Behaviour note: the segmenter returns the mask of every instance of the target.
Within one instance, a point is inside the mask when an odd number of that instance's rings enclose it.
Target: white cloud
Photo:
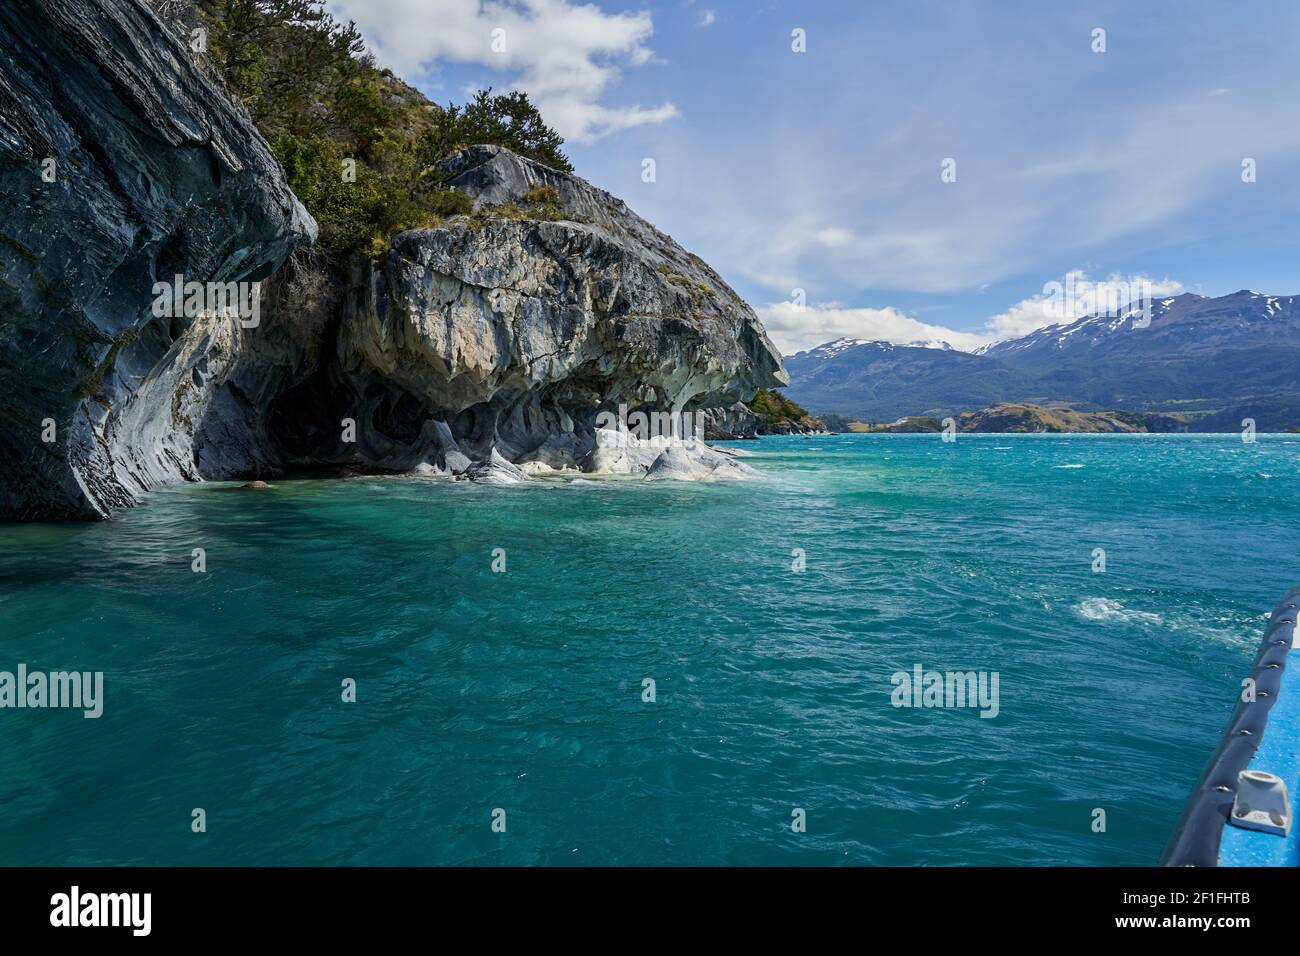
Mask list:
[[[701,17],[701,26],[706,27],[711,25],[716,22],[716,13],[712,10],[705,10]]]
[[[1022,300],[989,320],[986,329],[990,341],[1017,337],[1047,326],[1071,322],[1085,315],[1121,309],[1131,301],[1146,296],[1156,299],[1184,292],[1183,283],[1167,278],[1154,280],[1144,275],[1124,276],[1113,274],[1103,280],[1090,280],[1085,272],[1078,270],[1053,283],[1045,284],[1044,293]]]
[[[592,3],[576,5],[565,0],[331,0],[329,6],[338,17],[355,20],[379,61],[410,80],[424,71],[446,62],[487,66],[510,73],[516,86],[527,91],[548,122],[570,141],[585,143],[633,126],[661,123],[680,114],[671,101],[650,108],[639,105],[612,107],[601,102],[608,88],[618,79],[624,66],[643,66],[654,57],[646,43],[654,30],[649,12],[608,14]]]
[[[781,302],[756,310],[770,337],[783,354],[791,354],[843,337],[885,341],[901,344],[919,341],[943,340],[959,349],[972,349],[986,342],[986,336],[923,323],[891,307],[881,309],[865,308],[846,308],[836,303],[799,308],[791,302]]]
[[[943,341],[960,350],[968,351],[995,341],[1022,336],[1040,328],[1069,322],[1088,314],[1122,308],[1144,295],[1156,300],[1185,291],[1181,282],[1168,278],[1154,280],[1144,275],[1124,276],[1113,274],[1103,280],[1091,280],[1082,269],[1044,286],[1044,293],[1024,299],[989,319],[982,328],[968,332],[922,322],[895,308],[847,308],[836,302],[798,308],[791,302],[780,302],[756,310],[774,343],[786,355],[844,337],[904,344],[918,342]]]
[[[853,234],[847,229],[836,227],[830,227],[818,231],[815,236],[817,241],[828,247],[837,247],[846,245],[853,240]]]

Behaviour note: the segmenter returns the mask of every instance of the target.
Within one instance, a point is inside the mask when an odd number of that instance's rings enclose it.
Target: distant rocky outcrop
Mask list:
[[[780,392],[772,389],[760,389],[747,404],[750,411],[757,417],[757,434],[789,435],[794,434],[819,434],[827,432],[824,423],[815,417],[808,414],[807,410],[790,400]]]
[[[766,423],[743,402],[736,402],[729,407],[709,409],[702,412],[704,420],[704,439],[709,440],[723,440],[756,439],[766,428]]]
[[[908,416],[891,422],[877,423],[849,422],[844,430],[853,433],[929,433],[942,431],[944,427],[943,423],[940,419],[928,416]]]
[[[1060,408],[1052,408],[1026,403],[1003,403],[971,413],[963,413],[958,419],[958,430],[966,432],[1029,433],[1128,433],[1185,430],[1185,426],[1178,428],[1179,423],[1164,416],[1117,411],[1099,412],[1081,412]]]
[[[972,412],[963,412],[950,419],[950,426],[959,431],[973,433],[1112,433],[1177,432],[1188,430],[1186,422],[1164,415],[1121,411],[1087,412],[1060,407],[1049,407],[1028,403],[1002,403]],[[844,430],[859,433],[931,433],[943,431],[947,420],[932,416],[909,416],[885,423],[850,422]]]
[[[780,420],[773,423],[768,423],[761,427],[759,433],[761,435],[810,435],[825,434],[829,432],[820,420],[813,416],[803,416],[796,420]]]

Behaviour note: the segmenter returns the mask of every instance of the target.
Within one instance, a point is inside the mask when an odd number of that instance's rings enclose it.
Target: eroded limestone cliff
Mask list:
[[[621,405],[678,411],[729,405],[785,378],[780,359],[751,309],[707,266],[610,196],[574,176],[549,169],[498,147],[480,146],[460,152],[449,163],[450,184],[473,198],[480,214],[399,234],[385,258],[355,263],[339,304],[323,309],[336,323],[310,316],[295,341],[316,340],[310,374],[271,404],[292,433],[275,436],[283,467],[327,462],[403,470],[424,463],[449,470],[447,451],[484,461],[495,450],[511,462],[535,460],[578,468],[593,448],[596,415]],[[494,217],[493,209],[513,204],[539,186],[554,189],[566,218],[556,221]],[[293,325],[300,296],[276,294],[267,315],[268,332]],[[341,439],[342,420],[356,421],[355,442]],[[265,366],[261,351],[249,352],[250,369]]]
[[[189,51],[136,0],[45,0],[21,6],[0,0],[0,491],[0,519],[104,517],[155,485],[178,480],[272,477],[304,470],[424,470],[483,480],[514,480],[543,466],[595,469],[612,460],[595,454],[597,415],[622,407],[681,412],[730,406],[788,378],[754,313],[713,270],[607,193],[499,147],[473,146],[448,159],[438,179],[472,198],[476,212],[395,236],[385,256],[341,262],[306,248],[316,230],[248,116],[192,62]],[[156,316],[154,284],[175,277],[198,282],[263,282],[256,323],[212,310],[189,316]],[[701,447],[687,468],[675,450],[657,471],[658,476],[724,476],[731,464]],[[540,187],[548,198],[546,218],[519,214]],[[655,463],[639,453],[631,473],[650,474]],[[53,182],[42,175],[47,158],[55,161]]]
[[[194,66],[189,49],[136,0],[6,0],[0,4],[0,519],[102,517],[162,481],[199,478],[190,449],[193,429],[173,401],[176,359],[186,349],[220,354],[222,331],[152,314],[153,283],[180,273],[195,281],[252,282],[269,277],[293,247],[313,239],[316,225],[289,189],[277,162],[241,108]],[[191,387],[204,388],[201,372]]]

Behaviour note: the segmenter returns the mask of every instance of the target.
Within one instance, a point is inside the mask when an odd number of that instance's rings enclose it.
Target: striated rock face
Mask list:
[[[267,381],[294,384],[267,403],[268,425],[257,447],[271,450],[262,464],[287,469],[335,466],[404,470],[418,468],[497,480],[503,471],[475,467],[498,456],[506,462],[591,469],[596,415],[626,406],[679,412],[733,404],[786,379],[778,355],[751,309],[705,264],[627,209],[622,202],[571,175],[551,170],[496,146],[464,149],[446,164],[450,183],[474,199],[479,214],[394,236],[388,255],[373,262],[356,262],[336,305],[312,306],[307,321],[299,314],[304,296],[279,294],[273,281],[262,336],[284,336],[284,328],[298,328],[288,339],[310,349],[270,354],[258,343],[239,365],[243,395],[267,390]],[[524,203],[527,192],[540,185],[554,188],[566,220],[540,221],[493,215],[499,205]],[[307,277],[322,275],[300,255],[287,268]]]
[[[316,226],[289,190],[280,167],[244,112],[192,62],[189,50],[137,0],[0,1],[0,519],[96,518],[133,503],[148,488],[179,480],[268,478],[296,472],[415,471],[509,484],[560,468],[596,470],[596,417],[619,408],[686,412],[734,405],[787,380],[780,358],[751,310],[710,268],[600,189],[496,147],[470,147],[449,160],[441,178],[474,199],[476,214],[395,236],[385,257],[341,263],[309,248]],[[261,283],[259,322],[250,323],[210,308],[191,316],[156,316],[155,285],[179,275],[188,283]],[[694,443],[623,473],[712,480],[749,471]],[[545,221],[521,214],[546,186]],[[45,159],[54,160],[52,182],[41,177]]]
[[[758,437],[761,428],[765,426],[765,422],[743,402],[737,402],[728,407],[713,408],[705,411],[705,438],[710,440],[753,439]]]
[[[193,64],[190,51],[137,0],[1,0],[0,5],[0,519],[102,517],[159,482],[200,477],[193,446],[196,424],[189,412],[206,403],[207,380],[238,352],[241,329],[230,319],[155,317],[151,309],[156,281],[251,282],[270,276],[295,245],[313,239],[316,225],[289,190],[279,166],[243,110]]]

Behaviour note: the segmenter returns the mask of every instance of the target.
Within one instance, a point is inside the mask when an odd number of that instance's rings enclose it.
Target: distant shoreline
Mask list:
[[[1087,412],[1022,402],[996,404],[975,412],[961,412],[955,415],[910,415],[890,422],[867,423],[832,414],[824,414],[820,416],[832,431],[843,433],[936,433],[940,432],[1012,434],[1232,434],[1253,435],[1261,432],[1253,418],[1243,417],[1239,427],[1217,429],[1212,431],[1197,431],[1194,423],[1166,414],[1122,411],[1118,410]],[[1267,432],[1273,434],[1296,434],[1300,429]]]

